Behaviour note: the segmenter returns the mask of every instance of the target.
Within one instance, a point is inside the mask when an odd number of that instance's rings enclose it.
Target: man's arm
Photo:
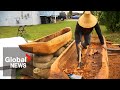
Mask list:
[[[100,41],[103,46],[104,42],[104,41],[101,31],[99,24],[97,23],[95,26],[96,33],[97,33]]]
[[[75,40],[76,44],[79,44],[81,41],[81,37],[82,37],[80,33],[81,31],[80,32],[80,27],[78,23],[76,24],[75,33]]]

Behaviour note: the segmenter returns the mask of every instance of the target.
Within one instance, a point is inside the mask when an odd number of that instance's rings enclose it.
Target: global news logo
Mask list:
[[[25,54],[25,57],[19,58],[21,57],[5,57],[5,63],[9,63],[10,68],[26,68],[26,62],[30,62],[31,60],[31,56],[29,54]]]

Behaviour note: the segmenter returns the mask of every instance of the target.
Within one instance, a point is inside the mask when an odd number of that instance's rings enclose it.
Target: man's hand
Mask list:
[[[107,48],[103,43],[102,48],[105,48],[103,49],[107,50]]]

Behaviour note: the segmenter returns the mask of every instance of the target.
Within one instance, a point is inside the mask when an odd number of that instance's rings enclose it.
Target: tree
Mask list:
[[[106,26],[107,30],[114,32],[119,31],[120,31],[120,11],[101,11],[99,14],[99,18],[100,24],[104,24]]]
[[[72,14],[72,11],[69,11],[67,15],[68,18],[71,18]]]

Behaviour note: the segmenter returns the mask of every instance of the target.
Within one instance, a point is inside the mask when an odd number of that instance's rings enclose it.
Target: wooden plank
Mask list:
[[[107,44],[112,44],[114,43],[110,41],[106,41]]]
[[[113,44],[111,45],[120,46],[120,44]]]
[[[114,53],[120,53],[120,49],[114,48],[107,48],[108,51]]]
[[[108,56],[116,56],[120,54],[112,53],[108,53]]]

